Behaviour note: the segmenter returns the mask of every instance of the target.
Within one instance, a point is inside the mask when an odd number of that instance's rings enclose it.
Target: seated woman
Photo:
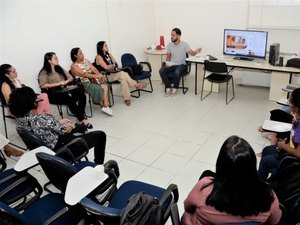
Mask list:
[[[121,83],[122,92],[124,99],[126,105],[129,106],[131,105],[130,96],[131,98],[130,89],[130,88],[134,87],[137,89],[142,89],[146,87],[146,85],[142,83],[139,83],[131,78],[127,73],[123,71],[118,71],[120,72],[114,72],[109,74],[108,76],[108,80],[109,82],[118,81]],[[109,52],[108,46],[106,42],[105,41],[101,41],[97,43],[97,55],[95,61],[100,71],[105,71],[114,70],[117,66],[116,60],[114,58]]]
[[[103,164],[105,155],[106,138],[106,134],[102,131],[94,131],[86,133],[82,135],[73,135],[72,132],[75,126],[70,120],[66,119],[56,120],[53,115],[49,114],[32,114],[30,111],[36,107],[36,96],[32,89],[28,87],[24,87],[16,89],[11,93],[9,101],[9,107],[11,112],[16,118],[17,125],[28,129],[40,136],[43,140],[51,149],[55,151],[75,138],[80,137],[84,139],[88,145],[89,149],[94,148],[94,159],[95,163],[99,164]]]
[[[0,85],[1,93],[0,91],[1,102],[7,104],[8,102],[10,93],[15,89],[24,86],[20,81],[18,78],[18,75],[16,69],[12,66],[8,64],[2,64],[0,67]],[[37,106],[38,107],[31,112],[33,113],[49,113],[52,111],[51,110],[47,94],[46,93],[42,93],[37,95],[40,100]]]
[[[293,115],[293,125],[291,133],[291,138],[287,139],[288,138],[280,139],[276,145],[271,145],[264,148],[262,152],[262,157],[260,162],[259,167],[258,173],[262,179],[267,180],[269,173],[274,174],[276,173],[280,162],[285,156],[290,155],[300,158],[300,100],[300,88],[293,90],[290,96],[289,101],[289,106],[291,110],[291,114]]]
[[[256,156],[251,146],[243,139],[236,136],[231,136],[222,145],[216,164],[216,173],[212,176],[203,176],[194,187],[184,202],[184,207],[185,211],[182,218],[182,225],[209,224],[224,224],[228,223],[255,222],[264,223],[273,225],[279,222],[282,213],[279,207],[279,203],[276,195],[268,185],[261,180],[257,174],[256,167]]]
[[[49,52],[44,55],[44,63],[43,67],[39,73],[38,77],[40,86],[42,90],[48,93],[49,99],[52,104],[63,104],[68,106],[71,112],[75,115],[79,122],[79,124],[85,125],[89,129],[94,128],[87,120],[85,116],[86,98],[85,93],[80,89],[76,89],[69,92],[62,93],[55,91],[55,87],[56,88],[66,85],[70,82],[73,81],[73,77],[65,70],[59,65],[58,58],[54,52]]]
[[[81,48],[72,48],[70,55],[73,62],[71,66],[72,75],[81,77],[81,81],[86,91],[90,94],[92,99],[95,104],[100,104],[102,112],[103,112],[111,116],[113,115],[113,111],[109,106],[109,99],[108,86],[104,82],[104,77],[88,60],[84,58],[84,55],[80,49]]]
[[[19,157],[23,155],[23,152],[18,150],[13,147],[14,146],[9,145],[9,140],[5,138],[1,133],[0,135],[0,149],[4,148],[4,153],[5,153],[7,157],[13,156],[15,157]]]

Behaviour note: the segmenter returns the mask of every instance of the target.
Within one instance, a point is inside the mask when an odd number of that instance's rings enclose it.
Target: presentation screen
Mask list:
[[[267,39],[268,33],[265,31],[240,30],[230,29],[224,29],[223,49],[223,53],[227,55],[243,56],[247,57],[256,58],[265,58],[266,56]]]

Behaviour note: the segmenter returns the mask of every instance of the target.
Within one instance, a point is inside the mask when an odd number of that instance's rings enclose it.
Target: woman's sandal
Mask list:
[[[137,90],[138,88],[138,90],[146,88],[147,84],[145,83],[138,83],[136,87]]]
[[[13,156],[15,157],[19,157],[23,155],[24,154],[23,152],[16,149],[9,145],[6,145],[4,148],[4,152],[7,157]]]
[[[89,129],[92,129],[93,127],[94,126],[90,123],[88,123],[84,125]]]
[[[125,100],[125,104],[128,106],[132,105],[131,104],[131,101],[129,100]]]

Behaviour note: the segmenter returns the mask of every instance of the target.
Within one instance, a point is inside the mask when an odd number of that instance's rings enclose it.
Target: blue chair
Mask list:
[[[8,205],[14,206],[15,210],[21,210],[25,208],[40,198],[43,190],[41,186],[38,182],[36,178],[35,178],[25,171],[21,172],[17,172],[13,169],[10,169],[3,171],[6,167],[6,163],[4,160],[0,160],[1,169],[0,178],[0,201]]]
[[[153,92],[153,88],[151,79],[151,75],[152,69],[150,63],[146,62],[139,62],[139,64],[138,64],[136,59],[133,55],[129,53],[126,53],[121,56],[122,69],[123,68],[130,76],[130,77],[138,82],[141,80],[148,79],[149,81],[150,86],[150,90],[135,90],[130,93],[138,92],[137,93],[139,94],[136,95],[132,95],[132,97],[140,98],[140,93],[141,91],[151,93]],[[146,66],[147,66],[147,70],[144,70],[139,72],[135,72],[132,68],[133,68],[139,65]]]
[[[138,193],[142,191],[157,198],[162,208],[163,214],[164,223],[171,217],[173,225],[179,224],[179,221],[177,203],[179,195],[177,186],[173,184],[169,185],[167,189],[162,188],[157,186],[142,182],[138,181],[130,180],[121,185],[119,189],[118,188],[109,200],[108,198],[108,206],[104,205],[98,204],[89,197],[82,199],[80,203],[88,212],[98,218],[98,220],[105,224],[119,224],[122,211],[126,206],[129,198],[133,195]],[[173,212],[177,212],[177,215],[173,215]]]
[[[47,224],[56,225],[73,225],[78,224],[85,219],[86,215],[85,211],[79,206],[69,207],[65,204],[63,194],[53,193],[54,194],[49,194],[40,199],[20,213],[6,204],[0,201],[0,224],[26,225],[49,225]]]
[[[61,191],[61,193],[65,193],[68,181],[74,175],[79,171],[84,168],[89,166],[90,167],[95,167],[97,164],[93,162],[86,161],[80,162],[73,164],[61,158],[56,155],[52,155],[45,153],[37,153],[36,156],[39,163],[46,175],[49,180],[57,189]],[[107,172],[111,170],[115,171],[114,176],[110,175],[109,179],[98,187],[95,191],[90,194],[91,198],[96,199],[95,196],[100,194],[106,191],[110,188],[110,192],[108,191],[106,195],[110,196],[109,193],[115,190],[114,184],[115,185],[119,172],[118,167],[116,161],[110,160],[104,164],[105,171]],[[102,204],[106,201],[107,197],[102,199],[102,201],[96,200]],[[46,191],[51,192],[50,189]]]
[[[78,138],[74,139],[56,151],[56,154],[62,157],[68,158],[68,161],[77,162],[75,161],[80,161],[83,157],[88,161],[87,155],[89,151],[88,147],[86,143],[82,138],[78,137]],[[34,133],[26,128],[19,126],[17,127],[16,128],[17,132],[27,147],[28,150],[31,150],[37,148],[41,146],[44,146],[50,149],[51,149],[42,139],[40,136]]]
[[[68,161],[56,155],[52,155],[45,153],[36,153],[37,161],[38,159],[39,164],[42,168],[50,182],[49,183],[53,184],[57,189],[64,193],[67,185],[68,180],[81,169],[87,166],[95,167],[97,165],[94,163],[89,161],[85,161],[76,163],[73,165]],[[46,191],[51,192],[50,190],[45,188]]]

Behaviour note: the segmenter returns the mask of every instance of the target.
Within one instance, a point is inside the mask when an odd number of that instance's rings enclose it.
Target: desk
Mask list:
[[[65,202],[70,205],[74,205],[78,203],[79,202],[103,182],[108,178],[108,175],[104,173],[104,169],[103,165],[97,165],[97,166],[93,168],[88,166],[82,169],[70,178],[67,184],[65,195]]]
[[[222,56],[217,56],[218,60],[215,62],[224,62],[230,67],[234,69],[236,68],[243,69],[257,70],[262,71],[271,72],[271,80],[270,89],[269,100],[276,101],[282,97],[281,93],[277,93],[281,90],[282,86],[286,85],[287,83],[291,83],[292,75],[295,74],[300,74],[300,69],[295,68],[291,67],[279,67],[270,65],[267,61],[261,60],[246,61],[240,60],[235,60],[232,58],[226,58]],[[198,83],[198,73],[202,74],[201,79],[200,79],[202,83],[203,67],[205,57],[197,56],[193,56],[195,57],[190,57],[185,60],[188,62],[194,63],[196,67],[195,70],[195,95],[199,94],[198,93],[197,89]]]
[[[38,164],[38,161],[36,157],[36,153],[42,152],[47,153],[53,155],[56,153],[44,146],[41,146],[37,148],[27,152],[25,152],[17,162],[14,167],[14,170],[18,172],[20,172],[29,169],[34,166]]]
[[[262,126],[262,129],[266,131],[276,132],[277,133],[284,132],[288,132],[292,130],[292,124],[288,123],[279,122],[277,121],[265,120]]]
[[[147,57],[147,61],[151,64],[152,70],[152,74],[151,79],[154,80],[161,80],[159,72],[159,68],[160,69],[162,64],[166,59],[167,52],[166,49],[160,50],[147,50],[147,49],[144,51]]]

